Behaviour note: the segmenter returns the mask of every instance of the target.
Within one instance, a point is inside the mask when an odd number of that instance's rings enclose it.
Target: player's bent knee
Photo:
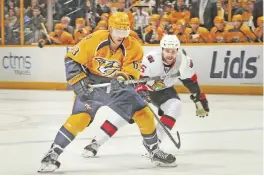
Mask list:
[[[156,127],[154,119],[154,115],[148,107],[143,108],[143,109],[136,112],[135,113],[133,116],[133,119],[138,126],[140,130],[141,134],[152,134],[156,128]]]
[[[90,123],[92,119],[90,115],[87,113],[80,113],[78,114],[72,114],[67,120],[64,125],[65,128],[75,136],[77,136],[77,134],[85,129]]]
[[[174,118],[176,121],[177,119],[181,114],[181,103],[179,99],[173,98],[174,99],[170,99],[163,103],[160,107],[161,109],[164,113],[164,115],[167,115]]]

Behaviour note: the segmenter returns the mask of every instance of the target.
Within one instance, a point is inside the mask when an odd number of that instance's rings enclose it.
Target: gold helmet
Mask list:
[[[112,14],[109,19],[108,24],[109,27],[114,28],[120,30],[129,30],[130,28],[130,23],[128,15],[124,12],[116,12]]]

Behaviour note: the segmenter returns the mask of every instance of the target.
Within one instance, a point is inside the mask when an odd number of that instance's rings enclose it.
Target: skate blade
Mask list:
[[[143,157],[147,159],[151,159],[149,154],[147,153],[141,155],[143,156]]]
[[[56,165],[48,163],[42,163],[42,164],[39,170],[37,171],[40,173],[52,172],[56,170],[57,169],[59,168],[56,166]]]
[[[81,153],[82,157],[87,158],[94,158],[97,156],[92,153],[94,152],[84,150],[82,154]]]
[[[158,161],[151,161],[158,167],[177,167],[177,166],[176,162],[172,163],[165,163]]]

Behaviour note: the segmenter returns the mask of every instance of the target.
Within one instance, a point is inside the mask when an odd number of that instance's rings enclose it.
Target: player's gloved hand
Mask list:
[[[208,116],[209,110],[208,102],[204,93],[200,93],[202,94],[192,94],[190,97],[192,101],[193,99],[194,104],[195,102],[196,108],[196,116],[203,117]]]
[[[129,77],[123,72],[118,71],[115,76],[111,81],[111,91],[119,91],[125,88],[126,88],[126,84],[125,86],[124,81],[129,79]]]
[[[83,102],[85,102],[91,98],[91,96],[90,98],[92,91],[93,93],[93,89],[88,85],[92,83],[90,79],[86,77],[73,84],[72,87],[75,93],[80,99]]]
[[[143,99],[149,103],[151,102],[151,100],[149,94],[150,91],[153,91],[148,85],[144,84],[137,84],[137,87],[136,85],[135,90]]]

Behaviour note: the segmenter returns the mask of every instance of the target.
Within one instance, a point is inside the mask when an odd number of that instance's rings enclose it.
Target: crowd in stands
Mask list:
[[[52,14],[52,31],[45,32],[45,28],[49,29],[47,4],[47,0],[24,0],[24,28],[25,44],[38,43],[41,47],[45,44],[74,44],[78,42],[83,38],[94,31],[107,29],[107,25],[109,16],[116,11],[122,11],[126,12],[130,20],[131,28],[131,35],[137,38],[141,43],[150,44],[158,44],[164,34],[176,34],[182,43],[223,43],[246,42],[263,42],[263,0],[232,0],[232,6],[231,21],[228,21],[228,0],[160,0],[159,2],[152,0],[130,0],[126,7],[125,0],[112,1],[106,0],[96,0],[96,14],[92,16],[91,0],[52,0],[51,10]],[[20,44],[20,7],[19,0],[5,0],[5,4],[4,8],[5,14],[5,44]]]

